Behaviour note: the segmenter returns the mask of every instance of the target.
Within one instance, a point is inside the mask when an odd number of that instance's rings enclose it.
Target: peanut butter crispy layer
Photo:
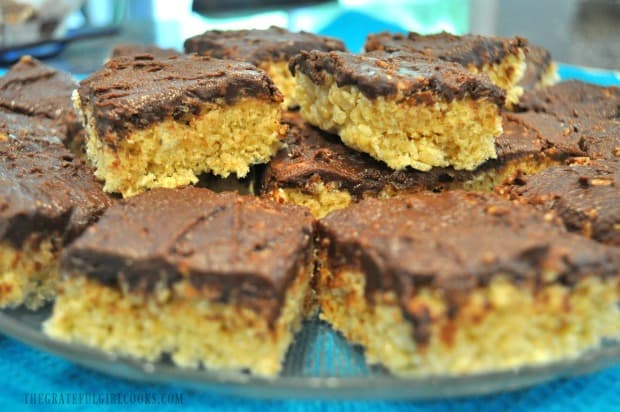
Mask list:
[[[293,75],[297,70],[309,77],[314,84],[321,85],[325,80],[325,72],[333,75],[338,86],[356,86],[369,99],[375,99],[379,96],[393,98],[399,101],[412,97],[416,103],[432,104],[439,97],[447,102],[468,96],[474,99],[486,99],[501,106],[504,102],[505,94],[501,89],[492,85],[486,76],[471,74],[458,64],[431,59],[421,54],[407,53],[403,52],[389,53],[379,51],[359,55],[343,52],[314,52],[303,52],[290,60],[289,67]]]
[[[77,83],[69,74],[52,68],[29,56],[24,56],[0,79],[0,107],[18,114],[44,118],[53,120],[61,133],[60,136],[67,146],[84,131],[71,103],[71,94],[77,88]]]
[[[78,92],[82,107],[92,107],[94,122],[100,139],[113,148],[133,129],[143,129],[166,118],[173,118],[181,122],[186,115],[197,114],[201,106],[208,102],[223,104],[232,104],[244,97],[250,97],[271,102],[282,102],[282,96],[265,73],[249,63],[214,59],[203,56],[184,56],[166,59],[156,59],[152,56],[144,55],[132,57],[124,57],[110,60],[103,69],[93,74],[79,84]]]
[[[515,179],[512,187],[500,189],[513,197],[534,205],[545,211],[554,211],[563,221],[568,230],[580,233],[604,243],[620,247],[620,159],[614,160],[600,160],[587,164],[578,164],[555,166],[534,175]]]
[[[551,223],[529,206],[515,205],[496,196],[454,191],[439,194],[423,193],[387,200],[367,199],[349,208],[335,212],[318,223],[319,236],[331,273],[347,270],[364,273],[365,281],[365,293],[370,302],[375,291],[394,292],[404,316],[414,327],[414,341],[421,345],[428,343],[430,329],[433,321],[426,309],[409,303],[421,289],[428,288],[440,291],[448,310],[448,317],[455,318],[461,305],[476,288],[488,285],[498,274],[520,287],[538,289],[551,284],[559,284],[570,288],[584,278],[592,276],[602,279],[617,277],[620,272],[620,255],[617,250],[576,235],[568,234],[559,226]]]
[[[225,303],[229,302],[252,308],[272,321],[277,318],[287,289],[302,266],[307,268],[312,256],[313,218],[302,208],[291,205],[282,205],[253,197],[245,197],[229,192],[217,194],[206,189],[189,187],[184,189],[154,190],[130,199],[108,210],[99,223],[78,239],[64,255],[62,269],[70,275],[83,276],[107,286],[134,293],[155,293],[158,287],[168,287],[182,280],[188,281],[197,291],[208,290],[207,300]]]
[[[282,28],[273,26],[268,29],[262,30],[241,30],[231,31],[211,30],[197,36],[187,39],[184,44],[185,53],[195,53],[219,58],[246,61],[258,65],[266,61],[287,61],[302,50],[320,50],[324,51],[339,50],[344,51],[345,47],[342,41],[333,38],[321,36],[306,32],[291,32]]]
[[[389,52],[402,51],[419,52],[443,60],[460,64],[466,67],[471,65],[479,69],[488,64],[499,64],[506,56],[518,54],[520,50],[526,46],[527,42],[523,37],[506,38],[471,35],[465,35],[459,36],[450,34],[446,32],[430,35],[423,35],[413,32],[406,34],[393,34],[386,32],[371,34],[366,38],[365,51],[375,51],[380,50]]]

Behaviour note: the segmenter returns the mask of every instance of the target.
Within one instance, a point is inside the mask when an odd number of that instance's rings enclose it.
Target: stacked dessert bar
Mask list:
[[[77,84],[66,74],[55,70],[30,57],[19,60],[0,81],[0,307],[13,307],[23,304],[35,310],[54,297],[56,284],[59,280],[59,262],[61,251],[89,225],[94,222],[114,200],[103,193],[90,168],[64,146],[75,148],[81,128],[75,125],[76,116],[70,103],[70,94]]]
[[[112,354],[154,361],[168,355],[178,366],[247,371],[261,376],[276,376],[303,319],[317,314],[353,343],[363,346],[369,364],[379,364],[398,375],[468,374],[504,370],[573,358],[609,339],[620,339],[620,295],[619,88],[555,81],[555,67],[548,52],[520,38],[379,33],[368,37],[364,53],[348,53],[340,40],[273,27],[266,30],[209,31],[185,41],[185,54],[143,45],[120,45],[101,69],[76,85],[71,78],[28,58],[20,62],[0,82],[0,257],[0,305],[36,307],[55,297],[53,312],[43,329],[53,339],[95,347]],[[259,196],[211,190],[244,176]],[[87,158],[88,166],[69,152],[65,145]]]

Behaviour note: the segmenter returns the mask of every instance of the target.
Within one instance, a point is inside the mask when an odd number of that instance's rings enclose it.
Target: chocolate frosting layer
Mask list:
[[[520,99],[517,109],[548,113],[553,115],[577,127],[590,125],[593,120],[613,120],[620,121],[620,87],[613,86],[605,87],[574,80],[557,83],[545,88],[526,91]]]
[[[449,309],[449,315],[454,316],[474,288],[487,286],[495,276],[502,275],[519,284],[538,288],[549,282],[543,274],[554,273],[558,283],[571,286],[584,276],[611,277],[620,275],[620,250],[566,232],[559,226],[550,223],[531,206],[517,205],[493,195],[458,191],[448,191],[440,194],[426,192],[393,199],[366,199],[346,209],[335,211],[318,223],[320,246],[325,247],[332,270],[349,269],[360,270],[365,274],[367,295],[370,300],[375,290],[394,291],[398,297],[404,314],[423,332],[430,320],[426,311],[419,311],[407,304],[423,286],[442,291]],[[428,333],[416,333],[414,337],[420,343],[428,342]]]
[[[274,320],[279,312],[287,287],[297,274],[301,265],[307,265],[312,257],[313,219],[306,209],[291,205],[283,205],[253,197],[244,197],[231,192],[216,193],[206,189],[188,187],[183,189],[155,190],[125,200],[110,208],[96,226],[90,228],[64,254],[62,264],[65,272],[79,276],[83,275],[114,287],[124,284],[137,293],[149,293],[159,284],[170,285],[184,279],[190,282],[200,293],[203,287],[205,299],[224,302],[240,302],[254,307]]]
[[[25,56],[20,59],[4,76],[0,77],[0,107],[18,114],[41,117],[54,120],[57,128],[63,128],[61,136],[65,141],[69,142],[82,132],[82,126],[72,104],[71,97],[72,92],[77,88],[77,82],[67,73],[52,68],[29,56]]]
[[[95,179],[90,168],[77,159],[62,145],[60,136],[54,134],[53,121],[29,117],[8,112],[0,111],[0,240],[19,248],[26,239],[56,233],[62,236],[65,243],[70,242],[101,215],[112,200],[102,192],[101,186]]]
[[[365,45],[365,51],[378,51],[395,52],[399,51],[418,52],[435,58],[460,64],[466,67],[471,66],[481,69],[487,64],[500,64],[507,55],[516,55],[527,45],[527,41],[521,37],[507,38],[473,35],[465,35],[459,36],[444,32],[428,35],[422,35],[414,32],[392,34],[388,32],[368,35]]]
[[[319,180],[335,189],[348,191],[356,201],[368,194],[377,194],[387,187],[391,187],[398,191],[413,191],[430,190],[439,191],[455,183],[469,181],[478,173],[491,169],[500,167],[508,161],[532,155],[545,155],[559,160],[572,155],[583,155],[576,139],[569,138],[570,132],[565,125],[552,116],[540,113],[526,113],[520,114],[504,113],[503,118],[503,134],[497,138],[495,144],[498,157],[485,163],[475,171],[454,170],[453,168],[434,168],[427,172],[422,172],[412,169],[397,171],[363,153],[351,149],[344,145],[337,136],[326,133],[304,122],[299,114],[292,112],[284,115],[283,121],[289,125],[289,129],[285,145],[267,165],[260,180],[259,191],[263,195],[279,188],[289,187],[302,189],[311,194],[313,184]]]
[[[170,48],[161,48],[154,45],[146,45],[140,44],[129,43],[125,44],[117,44],[112,50],[110,54],[110,58],[125,57],[131,57],[143,55],[149,55],[161,59],[165,59],[167,58],[181,55],[181,53],[174,49]]]
[[[594,121],[589,125],[580,130],[580,134],[579,146],[588,156],[594,159],[609,159],[611,160],[620,158],[620,120],[616,120],[606,121],[603,120],[599,121]]]
[[[306,32],[292,32],[272,25],[269,29],[261,30],[242,30],[230,31],[212,30],[186,40],[184,44],[185,53],[197,53],[201,55],[207,55],[219,58],[247,61],[259,66],[262,62],[276,61],[287,61],[292,57],[303,50],[318,50],[325,51],[338,50],[342,51],[346,50],[343,42],[335,38],[321,36]]]
[[[433,59],[418,53],[399,52],[389,53],[380,51],[363,54],[355,54],[335,51],[329,52],[312,51],[300,53],[290,60],[289,67],[292,73],[299,71],[309,77],[317,85],[325,84],[327,73],[332,75],[339,87],[350,85],[355,86],[369,99],[375,99],[380,96],[398,99],[412,99],[418,103],[431,104],[437,101],[439,96],[442,100],[450,101],[468,96],[474,99],[487,99],[502,106],[506,97],[503,90],[493,85],[485,74],[476,75],[470,73],[459,64]]]
[[[603,87],[578,81],[565,81],[543,89],[526,91],[520,100],[518,109],[532,112],[545,113],[558,119],[572,130],[567,138],[571,144],[577,143],[583,154],[595,159],[614,159],[620,157],[620,87]]]
[[[568,230],[582,233],[604,243],[620,247],[620,159],[614,160],[600,160],[588,165],[579,165],[555,166],[534,175],[520,178],[518,184],[511,189],[513,195],[546,211],[554,211],[560,216]]]
[[[83,107],[92,107],[96,128],[100,139],[113,148],[134,128],[142,129],[167,118],[172,118],[182,121],[187,114],[197,114],[206,102],[222,102],[233,104],[240,99],[247,97],[256,98],[270,102],[281,103],[282,96],[265,72],[248,63],[235,61],[215,59],[203,56],[181,56],[177,58],[157,59],[148,55],[110,59],[103,69],[93,74],[80,83],[78,91]]]

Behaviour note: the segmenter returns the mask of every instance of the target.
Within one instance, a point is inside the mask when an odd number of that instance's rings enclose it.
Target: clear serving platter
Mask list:
[[[305,322],[303,328],[297,335],[287,354],[281,374],[277,378],[269,379],[253,376],[243,372],[213,371],[202,369],[183,369],[176,366],[167,358],[154,363],[143,362],[133,359],[111,356],[100,351],[79,345],[63,343],[52,340],[42,333],[41,324],[51,314],[51,305],[34,312],[22,309],[0,311],[0,332],[13,337],[41,350],[52,353],[84,366],[109,375],[144,382],[172,383],[197,389],[248,397],[287,399],[409,399],[413,400],[434,399],[487,394],[518,389],[557,379],[581,375],[597,371],[620,362],[620,341],[605,341],[600,347],[586,352],[578,358],[555,363],[506,371],[463,376],[431,376],[416,378],[395,377],[379,367],[370,367],[366,364],[362,348],[349,344],[344,337],[332,330],[329,325],[316,319]]]

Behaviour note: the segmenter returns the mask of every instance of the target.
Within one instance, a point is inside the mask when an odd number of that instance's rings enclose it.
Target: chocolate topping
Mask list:
[[[72,92],[77,88],[77,84],[69,74],[54,69],[29,56],[24,56],[0,79],[0,107],[19,114],[46,118],[56,121],[56,128],[63,128],[61,137],[68,142],[72,141],[76,135],[82,132],[82,127],[71,101]]]
[[[508,161],[531,155],[547,155],[553,158],[562,159],[571,155],[583,155],[578,145],[578,140],[567,138],[565,126],[551,115],[532,113],[517,114],[505,113],[503,120],[504,133],[495,140],[498,158],[487,162],[474,172],[447,168],[434,168],[427,172],[408,169],[397,171],[363,153],[351,149],[344,145],[337,136],[326,133],[304,122],[298,113],[285,114],[284,120],[289,126],[285,147],[279,151],[267,166],[262,176],[259,191],[264,194],[278,188],[287,187],[299,188],[312,194],[312,186],[318,179],[334,189],[347,190],[357,201],[367,193],[376,194],[390,186],[399,191],[441,190],[455,183],[469,181],[479,172],[500,167]]]
[[[320,244],[326,246],[331,270],[345,268],[362,271],[366,279],[366,292],[369,299],[376,290],[394,291],[399,298],[403,312],[415,323],[429,323],[422,313],[414,312],[407,302],[423,287],[428,286],[443,292],[451,316],[457,315],[459,306],[475,287],[485,287],[496,275],[506,276],[514,282],[538,288],[549,282],[543,274],[555,273],[558,283],[571,286],[584,276],[612,277],[620,274],[620,252],[615,248],[607,247],[579,236],[566,233],[561,227],[549,223],[531,207],[517,205],[489,194],[470,193],[459,191],[449,191],[439,194],[421,193],[388,200],[367,199],[348,208],[333,212],[318,223]],[[425,343],[429,335],[414,336],[421,343]]]
[[[150,55],[156,58],[163,59],[182,55],[179,52],[171,48],[161,48],[154,45],[130,44],[120,44],[115,46],[110,54],[110,58],[125,57],[131,57],[145,55]]]
[[[524,113],[505,113],[503,123],[505,128],[502,137],[496,140],[498,156],[504,154],[504,145],[509,144],[513,145],[515,144],[522,145],[527,144],[527,135],[536,142],[533,144],[540,149],[537,150],[545,150],[547,154],[561,159],[571,156],[583,156],[585,153],[580,146],[581,134],[577,132],[568,124],[551,115],[543,113],[526,112]],[[511,148],[508,152],[513,151],[518,148]]]
[[[413,32],[406,34],[391,34],[387,32],[372,34],[366,38],[365,51],[383,51],[390,52],[405,51],[422,53],[431,57],[460,64],[466,67],[471,66],[481,69],[487,64],[499,64],[508,55],[517,55],[520,49],[526,46],[527,42],[523,37],[506,38],[471,35],[456,36],[445,32],[431,35],[423,35]]]
[[[231,192],[215,193],[207,189],[189,187],[184,189],[154,190],[118,203],[107,211],[98,224],[90,228],[64,254],[62,264],[68,274],[88,277],[114,287],[124,284],[137,293],[150,293],[158,284],[171,285],[186,278],[200,292],[205,287],[205,298],[225,302],[234,301],[253,306],[274,321],[282,304],[287,287],[297,274],[301,265],[307,265],[312,257],[313,219],[304,208],[291,205],[283,205],[253,197],[244,197]]]
[[[620,159],[615,160],[601,160],[588,165],[554,166],[535,175],[520,179],[521,185],[513,187],[512,194],[547,211],[552,210],[556,212],[564,222],[568,230],[580,232],[599,241],[620,247]]]
[[[620,120],[602,121],[593,121],[591,125],[585,127],[579,132],[580,137],[579,146],[590,157],[594,159],[616,159],[620,158]]]
[[[81,82],[78,90],[83,107],[92,107],[95,123],[100,139],[113,148],[133,128],[145,128],[168,117],[182,121],[187,114],[197,114],[205,102],[217,102],[224,101],[229,105],[245,97],[250,97],[278,103],[282,102],[282,96],[265,73],[249,63],[217,59],[201,56],[182,56],[177,58],[159,59],[146,55],[132,57],[124,57],[110,60],[103,69],[93,74]]]
[[[603,87],[578,81],[564,81],[545,88],[526,91],[520,99],[517,109],[541,112],[551,114],[577,127],[587,126],[594,120],[613,120],[620,121],[620,87]]]
[[[613,159],[620,156],[620,87],[603,87],[576,81],[565,81],[543,89],[527,91],[522,97],[519,103],[519,109],[534,112],[545,113],[556,118],[568,127],[570,136],[567,135],[567,144],[573,145],[577,144],[584,155],[594,158]]]
[[[369,99],[375,99],[380,96],[401,99],[412,99],[419,103],[431,104],[437,101],[437,95],[448,101],[468,96],[474,99],[487,99],[499,105],[504,105],[505,92],[492,84],[485,74],[475,75],[470,73],[460,65],[429,58],[421,54],[402,52],[389,53],[383,52],[374,52],[360,55],[343,52],[327,52],[314,51],[303,52],[290,60],[289,67],[293,75],[298,70],[309,77],[316,84],[320,85],[325,83],[325,73],[332,74],[339,87],[350,85],[355,86]]]
[[[296,33],[277,27],[273,26],[265,30],[246,30],[228,31],[212,30],[186,40],[184,44],[185,53],[196,53],[213,57],[245,61],[250,62],[258,66],[263,62],[288,60],[301,51],[319,50],[326,51],[336,50],[345,51],[345,46],[341,41],[333,38],[320,36],[311,33],[303,32]]]
[[[102,192],[100,184],[94,179],[91,169],[75,158],[62,144],[59,136],[53,134],[52,121],[23,116],[12,113],[0,112],[0,240],[5,241],[18,248],[31,236],[41,236],[56,233],[63,237],[65,243],[69,242],[82,232],[86,226],[94,222],[110,203],[111,199]]]

